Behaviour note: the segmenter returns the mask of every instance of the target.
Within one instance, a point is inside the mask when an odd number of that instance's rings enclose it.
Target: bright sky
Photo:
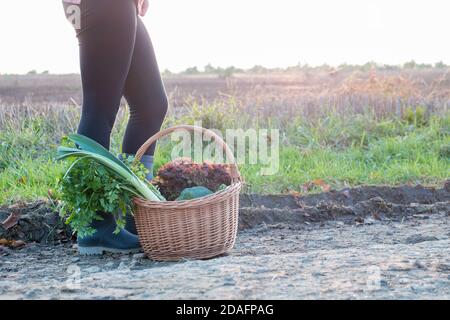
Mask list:
[[[150,11],[144,19],[153,40],[161,70],[168,68],[173,71],[179,71],[194,65],[202,67],[208,63],[218,66],[252,67],[257,64],[270,67],[294,65],[299,62],[314,65],[325,63],[336,65],[344,62],[358,64],[370,61],[393,64],[399,64],[413,59],[418,62],[433,63],[442,60],[450,65],[450,1],[446,0],[150,0]],[[64,18],[61,0],[0,0],[0,73],[23,73],[33,69],[40,71],[47,70],[54,73],[78,72],[78,46],[71,26]]]

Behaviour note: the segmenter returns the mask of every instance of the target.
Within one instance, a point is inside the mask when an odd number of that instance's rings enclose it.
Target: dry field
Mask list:
[[[235,99],[247,107],[272,108],[276,112],[280,109],[287,111],[302,109],[313,114],[318,108],[333,107],[343,111],[348,109],[357,112],[369,107],[381,114],[387,112],[400,112],[403,106],[426,106],[431,111],[448,108],[450,101],[450,68],[412,69],[373,69],[366,71],[350,68],[345,69],[323,68],[316,68],[293,72],[258,74],[235,74],[230,77],[203,74],[195,75],[174,75],[163,78],[173,107],[183,107],[193,101],[202,102],[212,102],[222,99]],[[14,104],[67,103],[72,97],[79,105],[81,102],[81,83],[79,75],[39,75],[0,75],[0,103],[5,104]]]

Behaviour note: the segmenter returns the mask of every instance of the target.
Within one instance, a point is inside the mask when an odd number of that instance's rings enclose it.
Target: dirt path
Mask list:
[[[361,223],[348,223],[336,220],[319,223],[290,225],[283,224],[265,225],[240,232],[235,249],[230,255],[206,261],[190,261],[175,263],[157,263],[144,259],[142,255],[93,257],[79,258],[71,245],[48,246],[33,244],[19,250],[0,249],[0,298],[5,299],[82,299],[181,299],[269,299],[349,299],[357,298],[416,299],[441,298],[450,300],[450,214],[443,211],[430,215],[426,213],[403,217],[398,220],[372,220]]]
[[[71,232],[61,221],[52,206],[46,201],[0,207],[0,221],[16,217],[12,223],[0,225],[0,238],[23,240],[28,244],[21,249],[13,250],[0,246],[0,298],[13,299],[218,299],[346,299],[351,298],[422,299],[450,298],[450,181],[442,189],[406,186],[394,188],[388,187],[362,187],[299,197],[292,195],[241,195],[239,233],[235,249],[227,256],[205,261],[187,261],[176,263],[157,263],[144,258],[142,254],[126,256],[108,255],[100,257],[79,257],[71,242]]]

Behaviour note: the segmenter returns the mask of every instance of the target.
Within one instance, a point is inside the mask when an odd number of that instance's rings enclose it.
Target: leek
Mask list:
[[[73,134],[68,136],[70,140],[78,145],[80,149],[62,146],[58,147],[58,160],[75,157],[80,159],[90,159],[108,168],[109,169],[127,186],[126,189],[147,200],[156,201],[166,201],[157,188],[152,185],[145,182],[140,179],[120,160],[111,153],[105,148],[93,140],[79,134]],[[65,174],[64,177],[70,172],[77,163],[76,160],[68,169]]]

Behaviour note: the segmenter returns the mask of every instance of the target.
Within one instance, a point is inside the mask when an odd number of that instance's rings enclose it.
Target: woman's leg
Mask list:
[[[156,59],[153,47],[148,33],[142,21],[138,17],[135,43],[133,55],[129,72],[126,80],[124,94],[130,107],[130,117],[123,141],[122,152],[129,154],[135,154],[141,145],[151,136],[160,130],[163,121],[167,111],[168,106],[168,102],[165,90]],[[155,147],[153,146],[145,153],[148,155],[153,155]]]
[[[81,5],[81,29],[77,31],[80,49],[80,61],[83,92],[83,103],[81,120],[79,125],[78,132],[95,140],[109,150],[111,129],[113,127],[127,77],[129,71],[134,50],[137,18],[134,0],[82,0]],[[116,224],[112,213],[99,212],[98,216],[103,220],[95,221],[91,225],[96,231],[94,235],[78,239],[78,246],[81,254],[100,254],[105,251],[114,252],[134,252],[140,249],[138,237],[122,229],[118,234],[113,234]]]
[[[129,154],[135,154],[141,145],[150,137],[154,134],[159,131],[167,111],[168,105],[168,101],[160,73],[151,41],[147,31],[142,21],[138,17],[135,45],[130,68],[125,86],[124,94],[130,107],[130,117],[123,141],[122,152]],[[147,176],[148,181],[152,178],[153,158],[155,146],[152,146],[140,160],[150,172]],[[133,234],[137,234],[136,228],[133,216],[127,215],[125,229]]]
[[[78,33],[80,52],[80,61],[83,92],[83,103],[81,119],[77,132],[93,139],[109,150],[110,136],[115,120],[132,60],[135,43],[137,17],[135,5],[133,0],[84,0],[81,4],[81,29]]]

